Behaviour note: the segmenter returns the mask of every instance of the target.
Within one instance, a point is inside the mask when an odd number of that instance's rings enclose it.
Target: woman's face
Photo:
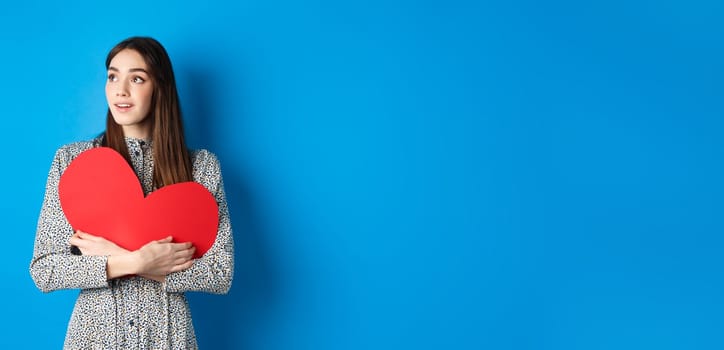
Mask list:
[[[151,118],[148,118],[152,103],[153,89],[153,82],[149,74],[149,70],[143,58],[136,50],[125,49],[113,56],[108,69],[108,78],[106,84],[106,97],[110,110],[115,122],[122,126],[125,137],[148,138],[150,134]]]

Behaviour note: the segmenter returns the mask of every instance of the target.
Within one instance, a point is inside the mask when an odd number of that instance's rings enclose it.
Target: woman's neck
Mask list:
[[[146,140],[150,139],[151,135],[150,128],[146,127],[142,125],[130,125],[126,126],[123,126],[123,131],[124,137]]]

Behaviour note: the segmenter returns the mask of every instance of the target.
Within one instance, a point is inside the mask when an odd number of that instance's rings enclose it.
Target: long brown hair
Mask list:
[[[149,69],[149,73],[153,82],[153,92],[151,109],[147,118],[152,118],[151,125],[151,131],[153,146],[153,157],[154,161],[153,180],[154,187],[158,188],[175,183],[193,180],[191,163],[189,153],[185,142],[181,110],[171,61],[165,49],[157,40],[147,37],[132,37],[124,40],[111,49],[107,56],[105,65],[108,70],[111,61],[121,50],[130,49],[136,51],[142,56]],[[109,108],[107,113],[106,130],[103,138],[102,145],[115,149],[130,163],[130,155],[124,137],[122,127],[115,122]]]

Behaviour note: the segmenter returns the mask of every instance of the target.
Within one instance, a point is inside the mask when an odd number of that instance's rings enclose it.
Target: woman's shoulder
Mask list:
[[[221,171],[219,161],[216,155],[212,152],[205,149],[200,149],[198,150],[192,150],[190,154],[192,165],[192,169],[194,180],[205,185],[208,188],[215,188],[217,183],[221,180]]]
[[[217,156],[212,152],[206,149],[198,149],[190,151],[191,162],[192,162],[194,168],[201,167],[206,167],[212,165],[218,167],[219,162]]]
[[[78,141],[70,143],[63,145],[56,150],[55,157],[57,160],[61,160],[69,161],[73,159],[81,153],[92,148],[96,147],[100,145],[100,140],[96,138],[91,140],[83,141]]]

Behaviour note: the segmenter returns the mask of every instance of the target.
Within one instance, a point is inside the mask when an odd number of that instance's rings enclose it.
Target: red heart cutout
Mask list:
[[[83,152],[74,159],[60,178],[59,189],[60,204],[69,222],[74,229],[103,237],[126,249],[133,251],[152,241],[172,236],[175,242],[192,242],[196,249],[194,258],[201,257],[212,245],[216,237],[218,226],[218,205],[212,194],[201,184],[194,182],[183,182],[165,186],[151,193],[145,198],[139,181],[131,167],[121,155],[113,149],[105,147],[97,147]]]

